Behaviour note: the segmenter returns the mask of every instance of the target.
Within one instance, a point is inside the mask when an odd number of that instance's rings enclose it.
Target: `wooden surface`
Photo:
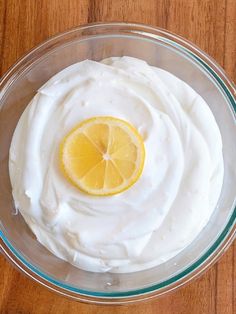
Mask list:
[[[83,23],[102,21],[129,21],[146,23],[162,27],[181,35],[190,40],[199,46],[214,58],[223,66],[231,78],[236,82],[236,0],[116,0],[112,1],[100,0],[41,0],[0,0],[0,71],[1,75],[20,57],[31,48],[52,35]],[[4,257],[0,256],[0,313],[57,313],[99,313],[122,313],[149,314],[153,313],[164,314],[176,313],[187,314],[231,314],[236,313],[235,276],[235,259],[236,248],[235,243],[217,264],[209,270],[200,278],[170,295],[144,304],[122,307],[100,307],[78,303],[56,295],[25,277],[11,266]]]

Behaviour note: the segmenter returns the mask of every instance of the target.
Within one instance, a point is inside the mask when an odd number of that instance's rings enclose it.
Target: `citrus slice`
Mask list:
[[[107,116],[105,117],[95,117],[84,121],[74,128],[63,140],[61,144],[60,155],[60,165],[65,177],[79,189],[92,195],[113,195],[121,192],[129,188],[137,181],[141,174],[143,169],[145,154],[144,144],[142,138],[134,127],[125,121],[113,117]]]

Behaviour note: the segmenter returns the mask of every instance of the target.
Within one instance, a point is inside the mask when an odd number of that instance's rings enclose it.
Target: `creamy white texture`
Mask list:
[[[54,254],[80,268],[91,271],[130,272],[148,268],[164,262],[177,254],[193,241],[207,223],[215,207],[220,194],[223,178],[223,165],[221,136],[213,115],[204,100],[188,85],[173,75],[161,69],[149,66],[146,62],[131,57],[111,58],[98,62],[86,60],[68,67],[50,79],[38,92],[24,112],[16,128],[11,146],[9,166],[15,204],[39,241]],[[117,117],[127,121],[137,128],[145,142],[146,158],[143,172],[140,178],[129,190],[113,196],[97,197],[85,194],[74,187],[61,174],[58,165],[58,150],[60,141],[72,128],[83,120],[91,117],[104,115]]]

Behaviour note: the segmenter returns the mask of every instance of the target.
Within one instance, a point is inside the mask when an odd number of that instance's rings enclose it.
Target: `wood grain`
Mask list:
[[[45,39],[57,33],[88,22],[105,21],[129,21],[146,23],[162,27],[181,35],[198,45],[221,64],[232,79],[236,81],[236,0],[230,0],[89,0],[0,0],[0,71],[1,75],[21,56],[31,48]],[[185,314],[231,314],[236,313],[235,290],[235,258],[236,248],[234,244],[217,264],[209,270],[200,278],[170,295],[147,303],[130,306],[115,307],[103,306],[99,307],[79,303],[54,294],[24,276],[16,270],[1,255],[0,260],[1,275],[0,280],[0,313],[58,313],[78,313],[82,314],[91,313],[122,313],[149,314],[153,313],[164,314],[176,313]]]

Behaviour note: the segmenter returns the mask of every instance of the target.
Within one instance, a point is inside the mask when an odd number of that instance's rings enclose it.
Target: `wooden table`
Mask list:
[[[222,65],[232,79],[236,80],[236,0],[116,0],[112,1],[96,0],[0,0],[0,74],[2,74],[20,57],[31,48],[54,34],[84,23],[100,21],[129,21],[146,23],[162,27],[181,35],[190,40],[199,46],[214,58]],[[185,314],[231,314],[236,313],[235,260],[236,247],[235,243],[216,265],[209,270],[200,278],[170,295],[147,303],[129,306],[116,307],[104,306],[99,307],[79,303],[54,294],[38,284],[25,277],[11,265],[1,255],[0,260],[1,275],[0,280],[0,313],[53,313],[57,314],[62,313],[136,313],[149,314],[153,313],[164,314],[176,313]]]

